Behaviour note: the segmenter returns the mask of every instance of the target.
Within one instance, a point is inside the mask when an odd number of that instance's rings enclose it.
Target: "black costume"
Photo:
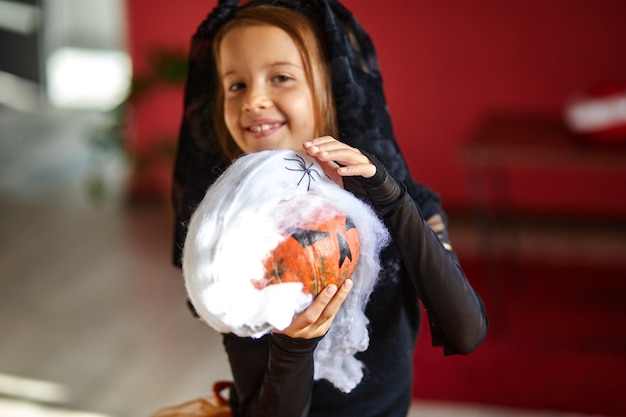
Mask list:
[[[370,344],[368,350],[355,356],[365,364],[363,381],[349,394],[342,393],[325,380],[313,381],[313,352],[319,339],[306,340],[271,334],[259,339],[240,338],[233,335],[224,335],[224,345],[229,356],[236,387],[231,393],[234,416],[405,416],[411,399],[412,355],[421,320],[419,298],[427,311],[434,345],[442,345],[446,354],[469,353],[482,341],[488,327],[482,302],[467,281],[454,253],[449,250],[445,215],[435,194],[422,185],[413,181],[395,142],[386,106],[375,52],[369,37],[347,10],[334,0],[257,0],[244,7],[253,7],[257,4],[271,4],[300,10],[322,28],[331,65],[333,94],[335,98],[341,141],[364,151],[377,166],[376,175],[369,179],[344,177],[344,187],[373,206],[390,231],[393,242],[382,254],[382,274],[366,309],[370,324]],[[211,122],[216,79],[211,47],[212,36],[237,10],[237,1],[222,1],[202,24],[192,40],[189,73],[174,182],[173,196],[176,215],[176,242],[173,261],[180,266],[180,255],[190,217],[208,187],[227,165],[217,144]],[[434,224],[435,234],[427,220]]]

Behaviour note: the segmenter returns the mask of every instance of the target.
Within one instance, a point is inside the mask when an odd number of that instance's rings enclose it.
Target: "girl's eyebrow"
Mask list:
[[[288,61],[276,61],[278,62],[273,62],[266,65],[264,68],[269,69],[276,67],[287,66],[293,67],[302,70],[303,68],[302,66],[292,62]],[[234,75],[236,74],[236,70],[232,69],[227,71],[221,76],[225,77],[230,75]]]
[[[278,61],[267,65],[267,67],[286,66],[290,66],[298,68],[301,68],[301,65],[299,65],[293,62],[289,61]]]

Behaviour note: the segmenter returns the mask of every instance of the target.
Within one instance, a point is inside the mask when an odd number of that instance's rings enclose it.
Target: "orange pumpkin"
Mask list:
[[[264,261],[265,277],[252,283],[259,289],[271,285],[289,282],[301,282],[303,286],[303,292],[309,294],[316,295],[326,286],[332,284],[339,286],[352,274],[357,264],[360,252],[360,245],[357,230],[351,220],[343,216],[339,215],[318,224],[308,224],[294,230],[274,249],[270,252]]]

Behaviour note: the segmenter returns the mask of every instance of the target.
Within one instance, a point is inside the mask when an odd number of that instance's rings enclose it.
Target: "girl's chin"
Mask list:
[[[266,141],[261,142],[253,143],[253,146],[245,146],[245,152],[247,153],[258,152],[268,150],[282,150],[286,149],[296,151],[301,153],[304,149],[302,145],[304,141],[300,142],[296,141],[280,142]]]

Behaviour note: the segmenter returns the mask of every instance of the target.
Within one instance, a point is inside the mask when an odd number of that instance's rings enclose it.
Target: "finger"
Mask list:
[[[283,333],[291,337],[312,338],[322,336],[327,333],[340,307],[345,300],[352,286],[352,280],[346,280],[339,290],[335,285],[329,285],[318,295],[310,306],[302,312],[296,316],[290,326],[282,331],[275,330],[276,333]]]
[[[336,152],[331,152],[323,156],[324,159],[329,158],[336,162],[340,166],[337,170],[337,174],[342,177],[351,176],[362,176],[366,178],[369,178],[375,175],[376,171],[376,167],[371,162],[368,157],[357,151],[357,153],[340,151],[334,151]]]
[[[322,145],[336,142],[337,143],[342,143],[339,141],[331,136],[322,136],[320,137],[314,138],[309,141],[305,142],[304,147],[305,145],[305,148],[312,146],[322,146]]]
[[[338,292],[338,288],[335,284],[331,284],[324,288],[313,301],[309,307],[305,310],[307,315],[310,319],[310,323],[314,323],[318,320],[320,316],[325,310],[334,297]]]
[[[285,334],[291,337],[298,337],[309,338],[321,336],[325,333],[325,330],[320,330],[316,324],[327,306],[333,298],[337,291],[337,285],[329,285],[321,292],[305,310],[295,315],[290,325],[284,329],[274,329],[274,333],[280,333]]]
[[[337,140],[330,136],[326,136],[322,137],[316,138],[306,142],[303,145],[304,149],[312,156],[318,156],[318,155],[344,148],[345,149],[353,149],[347,145]]]
[[[369,163],[364,164],[360,164],[350,165],[343,166],[337,169],[337,173],[342,177],[347,176],[361,176],[365,178],[370,178],[376,174],[376,168],[373,164]]]
[[[322,162],[328,162],[333,161],[342,166],[358,164],[366,164],[370,162],[368,158],[357,149],[348,146],[339,142],[337,142],[324,144],[323,146],[312,145],[306,150],[308,154]]]
[[[349,293],[353,286],[352,280],[348,279],[343,284],[332,298],[325,308],[321,313],[317,321],[317,325],[321,327],[325,327],[327,330]]]

